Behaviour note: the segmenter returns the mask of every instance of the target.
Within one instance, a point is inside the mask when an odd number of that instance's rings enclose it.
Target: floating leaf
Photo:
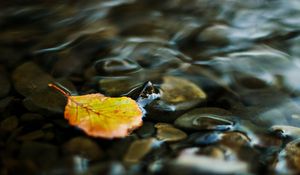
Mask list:
[[[76,126],[80,128],[89,135],[97,137],[108,138],[118,138],[127,136],[132,130],[142,125],[142,116],[143,114],[137,103],[133,99],[126,97],[119,97],[113,98],[104,96],[104,95],[99,93],[91,94],[86,95],[74,96],[69,93],[64,89],[53,84],[49,84],[49,86],[57,90],[69,99],[68,100],[64,114],[65,118],[68,119],[70,124]]]

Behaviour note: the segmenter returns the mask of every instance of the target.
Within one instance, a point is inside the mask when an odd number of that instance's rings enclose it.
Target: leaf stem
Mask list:
[[[71,96],[71,94],[66,88],[61,85],[57,83],[53,84],[54,83],[49,83],[48,86],[56,90],[66,97],[69,98],[67,97]]]

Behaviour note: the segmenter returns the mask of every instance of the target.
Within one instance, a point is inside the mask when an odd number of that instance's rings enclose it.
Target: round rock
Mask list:
[[[144,124],[139,128],[136,131],[137,135],[142,138],[152,137],[150,136],[154,135],[155,131],[154,124],[151,122],[146,122],[148,121],[142,123]]]
[[[17,128],[19,121],[18,123],[18,118],[16,116],[13,116],[9,117],[3,120],[0,125],[0,128],[5,131],[12,131]]]
[[[95,62],[94,66],[97,72],[101,75],[120,75],[137,71],[141,69],[140,65],[136,62],[130,59],[124,59],[112,58],[108,58],[106,59],[102,59]]]
[[[11,84],[6,71],[1,65],[0,68],[0,98],[2,98],[8,95],[9,92],[11,88]]]
[[[76,137],[67,142],[64,146],[64,149],[66,153],[73,155],[79,155],[90,160],[96,160],[102,158],[103,154],[102,150],[99,147],[95,142],[90,139],[83,137]]]
[[[161,99],[166,103],[174,105],[180,108],[182,108],[182,110],[190,108],[196,105],[200,102],[205,100],[206,99],[206,95],[205,93],[199,86],[188,80],[183,78],[172,76],[166,76],[164,77],[163,78],[163,85],[162,83],[161,88],[162,94]]]
[[[127,152],[124,157],[124,162],[130,164],[139,162],[146,154],[150,152],[153,147],[154,142],[155,144],[155,139],[153,138],[149,138],[147,139],[143,139],[134,141],[130,146],[127,151]]]
[[[229,115],[227,115],[231,113],[227,111],[219,108],[199,108],[188,112],[184,114],[175,120],[174,124],[178,127],[187,129],[200,130],[219,130],[221,131],[228,130],[232,129],[235,123],[233,117]]]
[[[159,123],[154,126],[157,128],[157,136],[156,134],[157,139],[162,141],[169,142],[174,142],[183,140],[187,138],[187,134],[184,132],[174,127],[173,125],[161,123]]]

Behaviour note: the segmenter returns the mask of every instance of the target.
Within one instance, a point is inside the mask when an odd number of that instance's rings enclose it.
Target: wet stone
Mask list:
[[[181,155],[197,155],[199,153],[200,149],[200,147],[190,147],[182,149],[179,153],[179,157]]]
[[[277,109],[266,109],[263,111],[259,114],[258,115],[254,121],[254,123],[261,125],[269,126],[276,125],[284,125],[288,124],[288,121],[286,116],[283,110]]]
[[[27,113],[23,114],[20,118],[21,122],[26,122],[37,121],[44,120],[44,117],[42,115],[35,113]]]
[[[156,141],[154,138],[150,138],[146,139],[143,139],[134,141],[130,146],[127,151],[123,159],[125,163],[134,164],[139,162],[140,161],[150,152],[154,145]]]
[[[1,170],[2,173],[11,174],[22,174],[26,175],[33,174],[38,174],[39,170],[39,169],[35,163],[33,161],[29,160],[21,160],[9,159],[5,159],[3,165],[4,163],[4,165]]]
[[[207,98],[203,99],[201,98],[204,92],[195,84],[185,79],[171,76],[166,77],[172,77],[167,80],[173,82],[169,84],[165,84],[165,89],[163,89],[164,83],[161,86],[161,90],[159,95],[160,99],[157,99],[153,101],[147,106],[148,116],[151,119],[155,121],[171,123],[188,109],[193,107],[204,101]],[[188,90],[180,89],[182,88],[186,88],[182,86],[186,86]],[[178,99],[174,101],[173,97]]]
[[[57,113],[58,112],[62,112],[64,109],[66,103],[66,99],[59,93],[48,87],[47,88],[43,90],[39,93],[34,94],[27,98],[30,100],[41,110],[53,112]],[[59,79],[55,81],[59,83],[68,89],[72,94],[76,94],[76,91],[74,86],[73,83],[68,80],[64,79]]]
[[[177,118],[185,112],[186,111],[178,110],[177,110],[171,106],[163,104],[158,103],[162,101],[158,100],[155,100],[147,106],[146,107],[147,114],[147,118],[152,121],[159,122],[169,123],[173,123]]]
[[[54,77],[64,77],[69,76],[73,74],[81,74],[82,68],[84,64],[84,60],[77,56],[69,54],[70,53],[64,54],[58,55],[60,56],[56,63],[55,63],[51,72]]]
[[[108,155],[114,159],[118,159],[119,160],[123,158],[131,144],[138,139],[137,135],[136,134],[132,134],[122,139],[114,141],[107,151]],[[120,146],[121,145],[123,146]]]
[[[92,140],[88,138],[82,137],[76,137],[67,142],[64,146],[64,151],[68,154],[74,155],[78,155],[87,159],[92,160],[97,160],[102,158],[103,156],[103,152],[97,144],[97,143]]]
[[[67,120],[63,119],[56,119],[52,121],[54,122],[53,123],[57,126],[61,128],[69,128],[70,126]]]
[[[54,139],[55,138],[55,134],[52,132],[45,132],[44,137],[44,139],[49,141]]]
[[[295,104],[294,102],[294,104],[296,108],[291,107],[286,105],[285,108],[287,110],[284,111],[286,115],[286,118],[288,122],[288,124],[286,124],[287,125],[299,127],[300,125],[300,117],[299,112],[300,114],[300,108],[299,104]],[[284,125],[284,124],[278,124],[280,125]]]
[[[124,94],[128,92],[133,88],[137,86],[141,83],[139,79],[140,78],[133,78],[126,76],[122,77],[110,77],[99,80],[99,86],[100,90],[104,91],[105,93],[106,94],[110,96],[118,96]]]
[[[198,152],[199,155],[203,155],[211,157],[216,159],[225,160],[228,155],[225,155],[229,153],[227,149],[221,146],[217,146],[219,145],[215,146],[210,146],[201,148]],[[232,156],[231,154],[230,156]]]
[[[205,107],[201,108],[197,108],[189,112],[193,113],[206,114],[212,114],[222,116],[231,116],[232,114],[231,112],[225,109],[216,107]]]
[[[300,129],[299,127],[284,125],[275,125],[270,128],[271,132],[274,132],[278,134],[282,137],[288,137],[295,138],[299,138],[300,134]]]
[[[23,127],[24,125],[28,127],[39,127],[43,125],[45,121],[45,119],[42,115],[35,113],[24,113],[24,114],[20,116],[20,122],[22,123]]]
[[[241,86],[241,88],[244,88],[246,90],[252,90],[268,88],[269,87],[268,82],[267,82],[262,79],[260,79],[256,77],[248,75],[249,76],[245,75],[237,74],[235,77],[237,85]]]
[[[288,102],[289,100],[289,99],[288,95],[284,93],[277,90],[272,89],[267,90],[263,89],[262,90],[248,91],[244,93],[241,94],[241,98],[244,104],[245,104],[248,106],[268,107],[271,107],[277,105],[282,105],[283,102]]]
[[[285,146],[284,150],[281,151],[278,156],[278,162],[276,162],[276,164],[275,169],[277,173],[286,174],[299,174],[300,172],[300,140],[298,139],[289,143]]]
[[[157,128],[157,132],[156,136],[158,140],[168,142],[175,142],[183,140],[187,138],[187,134],[184,132],[176,128],[172,125],[163,123],[158,123],[154,126]]]
[[[45,113],[50,112],[58,113],[63,112],[66,101],[65,97],[60,94],[52,89],[48,87],[48,83],[54,82],[58,82],[64,86],[72,92],[75,92],[74,87],[72,83],[66,80],[54,80],[51,76],[46,73],[36,64],[32,62],[26,62],[15,69],[13,73],[14,86],[19,93],[26,97],[24,100],[24,105],[28,110],[33,111],[40,111],[38,112],[44,111]]]
[[[136,131],[137,135],[142,138],[145,138],[153,136],[155,133],[154,123],[150,122],[146,122],[148,121],[142,123],[144,124],[139,128]]]
[[[216,111],[213,111],[213,107],[208,110],[205,108],[199,108],[188,112],[184,114],[175,120],[174,124],[178,127],[187,129],[198,130],[221,130],[219,131],[229,130],[233,128],[235,123],[233,117],[231,116],[221,115],[217,115],[222,113],[223,110],[224,112],[223,114],[229,113],[225,111],[227,110],[218,109],[217,107]]]
[[[222,133],[220,137],[221,137],[221,144],[225,145],[229,147],[237,147],[249,145],[251,141],[250,138],[248,138],[245,134],[238,132],[226,132]]]
[[[17,140],[22,141],[31,141],[43,138],[45,134],[42,130],[37,130],[32,132],[31,132],[17,137]]]
[[[220,140],[221,137],[219,132],[214,132],[214,131],[212,132],[203,132],[193,133],[189,136],[188,141],[188,142],[193,144],[196,145],[202,146],[209,145],[216,143]]]
[[[229,43],[230,42],[230,38],[228,37],[229,31],[229,27],[224,25],[218,24],[208,27],[205,29],[198,35],[197,40],[200,42],[210,43],[218,46],[219,45],[225,45]]]
[[[13,97],[9,96],[7,97],[6,97],[2,99],[0,99],[0,112],[2,112],[7,109],[9,105],[13,102]]]
[[[15,116],[11,116],[1,121],[0,126],[1,130],[6,131],[12,131],[17,128],[19,122],[17,117]]]
[[[117,175],[125,175],[129,173],[126,173],[125,167],[119,162],[113,161],[115,162],[103,162],[95,164],[90,165],[90,168],[89,168],[87,173],[85,174],[100,174]]]
[[[13,67],[19,63],[22,58],[22,52],[16,52],[13,48],[9,47],[5,47],[1,46],[0,50],[1,54],[0,64],[4,64],[6,66],[10,68]]]
[[[268,73],[276,73],[274,72],[285,70],[289,65],[289,68],[293,68],[290,64],[289,58],[290,56],[288,54],[281,51],[268,46],[262,45],[264,46],[257,47],[257,49],[248,50],[239,52],[235,52],[228,55],[233,61],[234,59],[234,63],[231,68],[240,72],[248,74],[255,75],[258,77],[264,77],[262,72],[260,71],[263,69],[268,69]],[[246,67],[247,64],[254,64],[257,66],[254,66]]]
[[[57,160],[58,158],[58,149],[56,146],[49,144],[45,143],[33,142],[29,141],[31,142],[24,142],[21,147],[20,150],[19,158],[22,160],[31,160],[40,168],[48,168],[53,166]]]
[[[44,89],[47,88],[49,82],[53,82],[54,80],[51,76],[47,74],[36,64],[32,62],[27,62],[17,67],[13,72],[12,76],[14,84],[15,89],[22,95],[27,97]]]
[[[270,148],[272,147],[277,148],[281,148],[284,142],[285,141],[281,138],[280,137],[269,134],[258,134],[255,136],[256,138],[255,140],[251,140],[251,143],[253,143],[258,146],[266,148]]]
[[[49,129],[54,127],[55,126],[51,123],[45,123],[47,124],[43,125],[42,129]]]
[[[167,128],[174,127],[172,124],[166,123],[156,123],[155,126],[155,128],[159,129],[163,128]]]
[[[161,96],[157,87],[149,81],[148,81],[143,84],[144,85],[138,86],[136,87],[131,90],[126,95],[136,100],[140,107],[144,107],[151,103],[157,99],[161,98],[159,97]]]
[[[186,79],[178,77],[172,76],[167,76],[163,77],[163,82],[161,86],[162,95],[161,97],[162,101],[168,104],[172,105],[179,110],[183,110],[188,109],[192,107],[205,100],[206,99],[206,95],[204,91],[202,89],[192,82]]]
[[[162,70],[168,68],[177,68],[181,65],[182,61],[182,60],[178,58],[180,57],[181,53],[171,49],[165,46],[166,42],[166,41],[159,39],[155,39],[144,37],[142,37],[136,40],[136,38],[130,38],[123,43],[119,48],[115,49],[118,54],[124,57],[123,55],[125,55],[129,58],[135,61],[142,67],[146,69],[154,69],[158,70],[158,69]],[[132,50],[129,52],[128,54],[128,50]]]
[[[227,160],[223,160],[206,156],[192,155],[180,155],[176,160],[169,164],[169,168],[167,170],[167,174],[195,174],[193,173],[200,174],[246,174],[250,172],[249,167],[247,163],[242,161],[234,160],[229,161]],[[214,165],[216,166],[211,166]]]
[[[0,99],[8,95],[9,92],[11,88],[11,84],[7,73],[5,69],[3,68],[5,67],[0,66]]]
[[[101,75],[107,75],[105,76],[112,75],[120,75],[134,72],[140,70],[141,68],[138,63],[130,59],[124,59],[112,58],[108,58],[106,59],[102,59],[95,62],[94,66],[97,72]]]

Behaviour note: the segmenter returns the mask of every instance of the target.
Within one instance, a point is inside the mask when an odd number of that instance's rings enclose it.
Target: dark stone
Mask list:
[[[228,114],[232,114],[230,112],[220,108],[198,108],[184,114],[175,120],[174,124],[179,127],[182,128],[196,130],[219,130],[221,131],[228,130],[232,129],[236,121],[235,117],[234,117]]]
[[[219,141],[220,139],[220,133],[216,132],[200,132],[198,133],[194,133],[189,136],[188,141],[196,145],[208,145],[213,144]]]
[[[37,164],[40,168],[48,168],[52,167],[55,164],[58,159],[58,148],[55,146],[50,144],[35,142],[24,142],[21,147],[19,157],[22,160],[30,160]]]
[[[1,130],[6,131],[12,131],[17,128],[19,121],[18,123],[18,118],[16,116],[13,116],[9,117],[5,119],[2,121],[1,122],[0,126]]]
[[[43,130],[35,130],[37,131],[33,131],[17,137],[17,140],[22,141],[31,141],[39,139],[44,138],[45,134]]]
[[[64,146],[64,150],[67,154],[76,155],[80,156],[89,160],[98,160],[102,158],[103,156],[103,152],[97,144],[97,143],[92,140],[88,138],[82,137],[75,137],[67,142]]]
[[[99,163],[91,165],[91,167],[89,169],[87,174],[97,174],[118,175],[127,175],[125,167],[119,162],[102,162],[104,163]]]
[[[137,71],[141,69],[141,68],[138,63],[130,59],[126,59],[110,58],[106,58],[108,59],[103,59],[96,61],[94,65],[95,67],[95,68],[100,75],[120,75]]]
[[[3,68],[5,67],[0,66],[0,99],[8,95],[9,91],[10,93],[11,86],[10,79],[9,81],[8,75],[5,69]]]
[[[145,138],[153,136],[155,133],[154,123],[150,122],[146,122],[148,121],[142,123],[144,124],[140,127],[140,128],[136,130],[137,135],[142,138]]]
[[[6,97],[0,100],[0,112],[2,112],[6,109],[7,109],[9,105],[13,102],[13,97],[9,96],[10,97]]]
[[[75,88],[72,83],[66,80],[56,80],[42,70],[39,66],[32,62],[27,62],[16,68],[13,74],[14,85],[17,91],[21,94],[26,97],[24,101],[24,105],[27,109],[31,111],[35,111],[47,113],[48,112],[61,113],[64,111],[64,107],[67,99],[63,96],[49,87],[48,86],[49,83],[58,82],[64,86],[72,92]]]

